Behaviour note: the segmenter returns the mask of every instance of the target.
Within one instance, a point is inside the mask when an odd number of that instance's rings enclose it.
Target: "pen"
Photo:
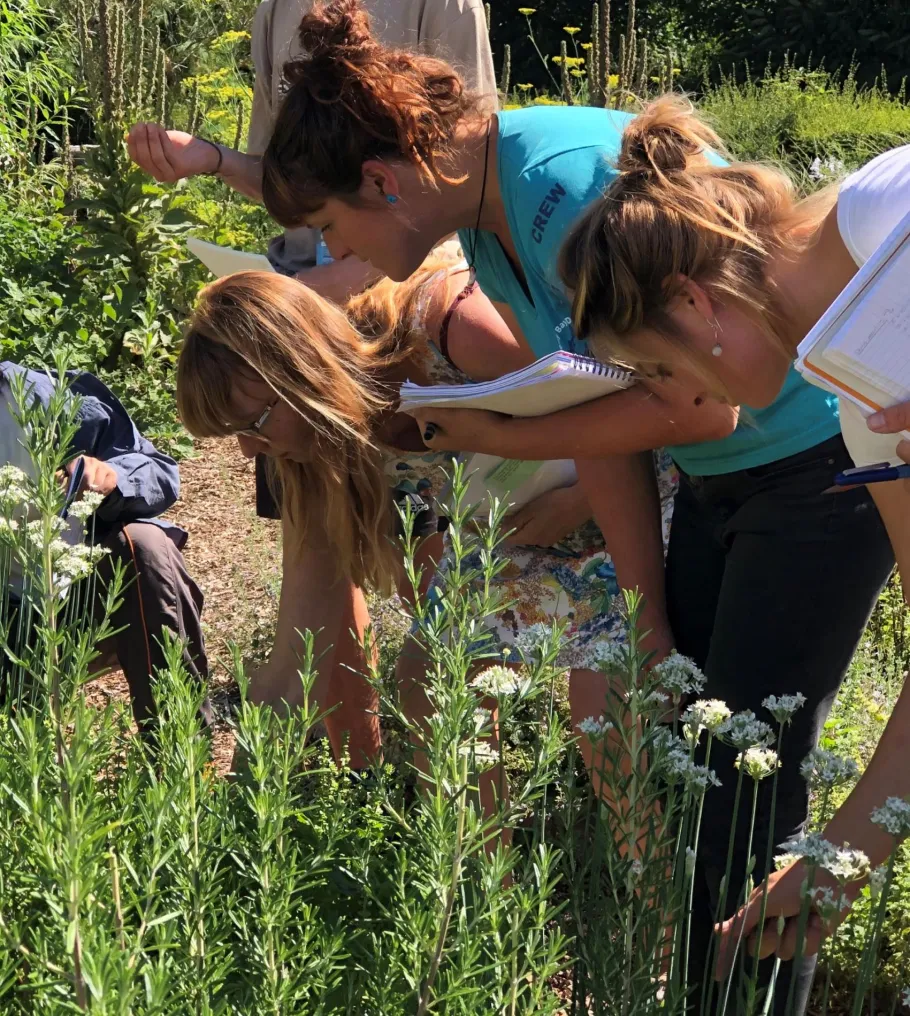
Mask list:
[[[910,478],[910,464],[905,464],[894,466],[886,462],[846,470],[836,475],[833,487],[828,488],[824,493],[830,493],[842,491],[867,484],[891,481]]]
[[[85,467],[85,462],[84,457],[80,456],[76,462],[70,477],[65,498],[64,504],[59,514],[62,519],[68,518],[69,509],[79,492],[84,475]]]

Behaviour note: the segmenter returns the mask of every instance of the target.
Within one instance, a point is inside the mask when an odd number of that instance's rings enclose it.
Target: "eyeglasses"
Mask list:
[[[277,398],[267,406],[256,420],[247,427],[237,428],[231,431],[234,436],[242,436],[256,438],[263,440],[268,440],[262,436],[262,430],[269,418],[271,413],[281,399]]]

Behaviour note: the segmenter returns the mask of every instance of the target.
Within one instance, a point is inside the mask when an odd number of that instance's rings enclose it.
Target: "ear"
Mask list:
[[[703,317],[708,324],[715,319],[717,311],[710,297],[704,288],[687,276],[679,276],[680,292],[679,301],[688,309]]]
[[[379,160],[367,160],[362,166],[361,196],[369,200],[380,200],[386,203],[391,196],[396,202],[400,195],[400,186],[396,174],[387,163]]]

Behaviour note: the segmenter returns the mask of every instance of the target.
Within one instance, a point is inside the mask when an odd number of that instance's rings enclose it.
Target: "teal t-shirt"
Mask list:
[[[505,111],[498,115],[498,177],[510,232],[528,288],[524,289],[495,233],[465,229],[458,234],[466,257],[473,255],[478,284],[491,300],[509,305],[535,355],[541,357],[560,349],[585,354],[586,344],[575,337],[571,323],[571,306],[558,275],[559,250],[569,230],[591,202],[600,197],[616,175],[615,163],[620,152],[622,132],[633,115],[594,107],[539,107]],[[743,410],[740,424],[732,435],[719,441],[673,447],[668,450],[682,470],[694,475],[715,475],[763,465],[808,449],[839,432],[836,399],[806,382],[792,369],[779,398],[765,410]]]

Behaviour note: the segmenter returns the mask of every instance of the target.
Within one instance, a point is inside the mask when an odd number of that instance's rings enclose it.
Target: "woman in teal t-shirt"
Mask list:
[[[824,395],[792,375],[778,400],[737,427],[738,410],[698,396],[672,379],[650,383],[542,419],[513,419],[474,410],[419,413],[429,448],[485,452],[517,459],[575,457],[583,489],[610,549],[620,585],[643,590],[657,649],[664,652],[674,641],[708,666],[709,693],[758,712],[766,695],[803,691],[806,729],[789,740],[799,752],[813,741],[892,562],[889,543],[874,508],[863,490],[820,500],[835,471],[851,463],[839,435],[836,411]],[[357,0],[340,0],[304,18],[300,34],[308,58],[288,71],[292,83],[263,163],[263,198],[270,213],[285,227],[308,225],[322,229],[333,256],[357,255],[398,280],[413,273],[436,243],[457,231],[478,281],[530,354],[539,356],[560,348],[581,350],[571,325],[571,310],[558,274],[558,249],[580,214],[615,178],[628,115],[584,107],[545,107],[486,114],[464,90],[456,73],[441,61],[386,49],[374,41]],[[669,446],[688,477],[672,532],[669,598],[665,596],[662,546],[651,450]],[[782,769],[781,785],[790,780],[787,806],[779,806],[779,831],[801,822],[806,809],[796,763]],[[710,899],[721,877],[710,856],[701,876],[706,880],[700,942],[706,950],[711,931]],[[664,606],[668,600],[674,616],[671,636]],[[802,972],[801,1000],[812,970]],[[546,517],[547,497],[534,507]],[[696,959],[691,984],[704,969]]]

